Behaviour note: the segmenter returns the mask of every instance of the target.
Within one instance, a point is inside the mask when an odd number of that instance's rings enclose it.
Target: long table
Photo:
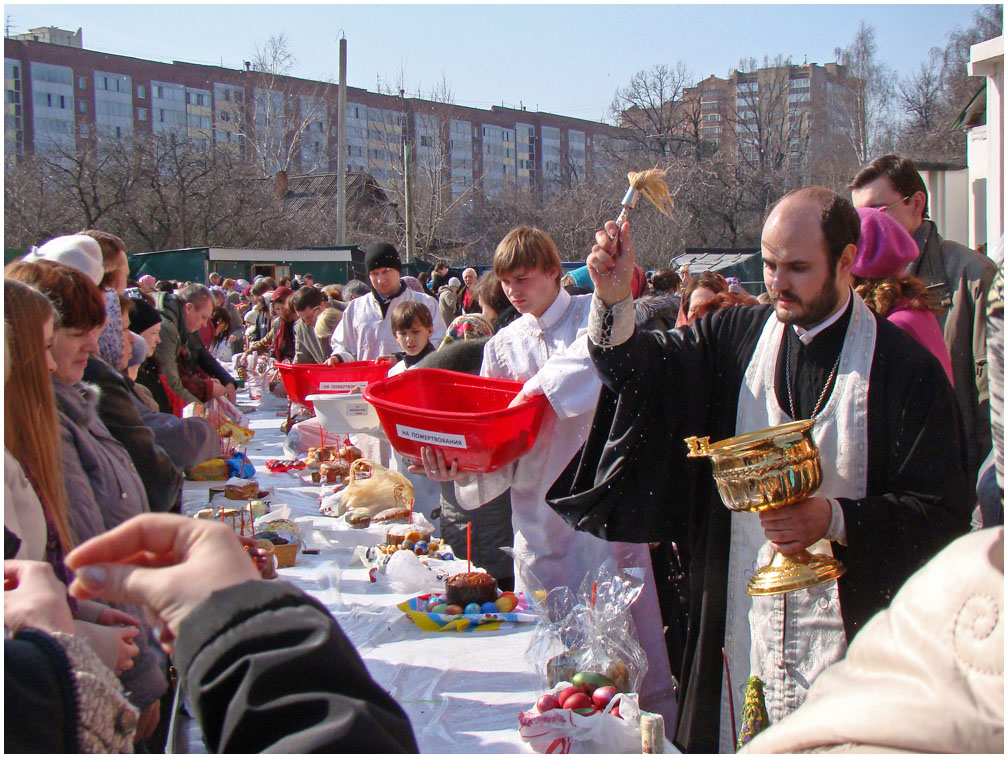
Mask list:
[[[289,581],[324,604],[356,647],[372,676],[399,702],[409,716],[422,753],[499,753],[532,752],[517,733],[519,711],[528,709],[545,689],[545,681],[524,657],[534,624],[519,624],[495,632],[423,632],[396,606],[413,595],[393,593],[386,583],[371,582],[367,567],[351,564],[355,534],[342,541],[336,534],[335,544],[316,555],[299,554],[295,567],[278,569],[279,581]],[[262,489],[273,489],[270,506],[290,505],[292,518],[303,519],[332,539],[333,520],[319,514],[319,485],[306,485],[294,473],[272,474],[264,466],[266,460],[285,457],[281,424],[286,417],[286,404],[266,395],[249,417],[254,436],[246,451]],[[208,505],[210,487],[221,487],[219,482],[185,482],[181,507],[187,516]],[[205,750],[195,724],[189,730],[190,752]],[[241,392],[238,403],[246,407],[258,405]]]

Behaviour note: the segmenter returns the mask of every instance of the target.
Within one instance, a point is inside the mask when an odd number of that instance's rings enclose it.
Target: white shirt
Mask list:
[[[620,567],[638,570],[645,586],[631,610],[640,643],[650,663],[640,691],[648,709],[660,712],[674,724],[675,709],[648,545],[605,541],[585,532],[574,530],[545,503],[546,493],[586,439],[602,385],[588,352],[587,329],[591,295],[573,296],[562,290],[540,318],[526,313],[493,336],[484,347],[481,375],[523,381],[526,392],[545,394],[554,413],[547,413],[532,449],[514,464],[490,474],[472,476],[456,481],[457,500],[463,508],[473,509],[511,487],[516,589],[569,586],[576,593],[588,572],[595,573],[604,560],[612,557]]]
[[[408,301],[422,302],[431,313],[433,321],[433,331],[430,342],[436,348],[445,335],[446,326],[439,310],[437,300],[429,296],[406,287],[403,292],[392,299],[383,318],[380,306],[372,292],[356,298],[348,304],[330,339],[331,355],[341,357],[344,362],[354,361],[375,360],[381,355],[392,354],[400,350],[391,328],[391,311],[398,303]]]

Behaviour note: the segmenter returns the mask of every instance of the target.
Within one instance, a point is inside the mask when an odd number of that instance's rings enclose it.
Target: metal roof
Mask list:
[[[346,246],[345,249],[268,249],[224,248],[209,248],[208,253],[209,260],[218,261],[279,261],[283,262],[294,261],[339,261],[348,262],[352,260],[351,251],[352,246]]]
[[[713,271],[741,264],[761,252],[757,249],[696,248],[698,249],[689,249],[671,259],[671,265],[676,268],[683,265],[688,265],[691,270],[702,271]]]

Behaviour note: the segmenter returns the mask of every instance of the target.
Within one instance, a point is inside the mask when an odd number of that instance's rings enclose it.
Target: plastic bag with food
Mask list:
[[[545,677],[547,687],[552,687],[559,681],[570,681],[578,672],[591,672],[605,676],[612,681],[620,692],[637,692],[648,668],[646,653],[639,644],[630,609],[643,589],[643,578],[632,568],[620,569],[610,557],[604,561],[596,571],[586,574],[577,592],[572,592],[567,586],[557,587],[547,592],[526,565],[517,559],[516,564],[522,585],[528,589],[535,588],[536,606],[540,619],[526,653],[527,660]]]
[[[365,510],[373,515],[388,508],[408,507],[415,494],[412,485],[404,475],[386,468],[378,463],[365,459],[358,459],[350,466],[349,481],[343,491],[343,495],[339,503],[338,516],[349,510]]]
[[[642,712],[639,708],[636,694],[616,694],[600,711],[587,715],[566,707],[554,707],[541,712],[537,703],[519,715],[519,734],[536,753],[642,753],[641,727]],[[556,684],[548,693],[555,698],[572,684],[564,680]]]

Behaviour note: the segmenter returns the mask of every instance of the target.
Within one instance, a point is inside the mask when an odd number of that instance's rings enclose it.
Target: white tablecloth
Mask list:
[[[527,623],[488,633],[422,632],[396,605],[412,595],[391,593],[369,579],[368,570],[359,564],[351,566],[352,539],[317,555],[298,554],[297,566],[278,570],[281,580],[294,584],[325,604],[355,646],[375,680],[386,689],[407,712],[422,753],[488,753],[531,752],[518,733],[518,712],[528,709],[547,688],[545,681],[524,658],[534,625]],[[284,436],[279,427],[286,416],[286,405],[267,395],[258,410],[250,414],[250,426],[256,433],[247,450],[262,489],[274,488],[271,507],[281,503],[291,506],[292,518],[309,517],[318,529],[333,529],[333,520],[318,514],[319,485],[305,485],[292,473],[272,474],[264,466],[266,460],[285,457],[282,447]],[[209,488],[222,486],[216,482],[186,482],[183,492],[183,513],[188,515],[207,506]],[[195,722],[189,728],[190,751],[205,750]],[[240,403],[250,405],[247,396],[239,395]]]

